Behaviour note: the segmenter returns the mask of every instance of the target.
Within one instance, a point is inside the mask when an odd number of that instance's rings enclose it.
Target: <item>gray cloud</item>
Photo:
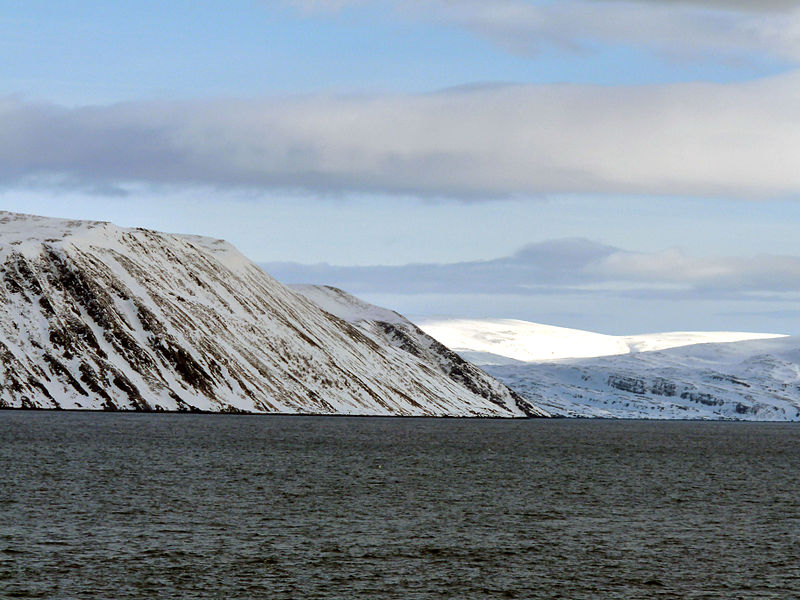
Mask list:
[[[10,185],[42,181],[112,190],[129,183],[292,189],[323,193],[342,191],[474,198],[557,192],[640,193],[750,197],[779,196],[800,192],[800,171],[796,166],[796,152],[800,145],[800,73],[748,83],[724,85],[702,84],[620,87],[564,85],[475,87],[422,95],[298,97],[248,101],[144,102],[75,108],[29,103],[11,97],[0,101],[0,184]]]
[[[617,252],[615,248],[577,238],[571,238],[528,245],[513,255],[493,260],[442,264],[412,264],[401,266],[378,266],[346,267],[323,264],[305,265],[294,263],[266,263],[262,265],[269,274],[286,283],[309,283],[330,284],[356,293],[469,294],[520,294],[545,293],[566,287],[571,288],[598,279],[586,273],[587,266],[600,262]]]
[[[656,331],[719,330],[800,333],[800,256],[766,256],[697,258],[674,250],[652,253],[631,252],[582,239],[564,239],[532,244],[509,256],[493,260],[443,264],[413,264],[401,266],[346,267],[320,264],[269,263],[262,265],[270,274],[287,283],[318,283],[338,286],[374,303],[417,317],[511,318],[620,335]]]
[[[581,239],[561,239],[529,245],[511,256],[493,260],[443,264],[414,264],[401,266],[347,267],[324,265],[301,265],[293,263],[266,263],[263,268],[280,280],[289,283],[315,283],[335,285],[356,293],[383,294],[481,294],[526,296],[603,294],[642,299],[709,300],[714,299],[785,300],[788,293],[795,298],[800,290],[800,257],[764,255],[749,257],[725,257],[703,258],[692,257],[676,250],[653,253],[631,252]]]

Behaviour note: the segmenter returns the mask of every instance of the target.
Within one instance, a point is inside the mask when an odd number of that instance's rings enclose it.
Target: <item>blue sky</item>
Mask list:
[[[286,280],[313,276],[321,283],[348,285],[365,298],[414,314],[511,317],[617,333],[662,329],[745,329],[800,333],[800,270],[793,261],[800,256],[800,168],[800,2],[566,0],[562,1],[329,0],[212,2],[188,1],[130,3],[33,1],[7,4],[0,13],[0,208],[57,216],[105,219],[118,223],[225,237]],[[615,249],[571,268],[569,282],[523,269],[525,280],[504,281],[502,271],[521,248],[559,239],[580,240]],[[447,286],[423,287],[428,264],[450,269]],[[561,265],[576,244],[545,244],[547,264]],[[382,272],[332,267],[395,266],[389,285]],[[323,262],[331,268],[302,269]]]
[[[159,98],[192,98],[214,96],[256,96],[268,94],[336,92],[422,92],[483,82],[635,84],[701,80],[722,82],[744,80],[792,69],[793,61],[753,50],[742,54],[666,59],[656,51],[634,46],[628,40],[582,49],[569,50],[546,44],[533,55],[514,53],[463,28],[433,23],[392,8],[390,3],[354,3],[339,10],[325,9],[326,3],[312,3],[189,0],[120,2],[90,1],[63,2],[32,0],[5,4],[0,18],[3,34],[0,44],[5,59],[0,67],[2,92],[63,104],[76,105]]]

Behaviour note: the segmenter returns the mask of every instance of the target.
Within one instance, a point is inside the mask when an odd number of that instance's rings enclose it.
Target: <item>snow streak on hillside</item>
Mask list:
[[[444,374],[439,365],[412,354],[334,316],[279,283],[223,241],[122,228],[100,222],[71,221],[0,212],[0,406],[13,407],[237,411],[356,414],[521,416],[536,409],[510,401],[511,393],[486,396]]]
[[[511,408],[515,406],[529,416],[550,416],[547,412],[540,409],[443,345],[398,313],[365,302],[335,287],[312,285],[292,285],[291,287],[328,312],[360,328],[365,334],[378,340],[382,344],[387,344],[405,351],[432,365],[456,383],[497,404]]]

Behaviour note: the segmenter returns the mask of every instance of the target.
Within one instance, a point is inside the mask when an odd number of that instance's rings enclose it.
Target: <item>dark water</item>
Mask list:
[[[762,424],[580,421],[523,421],[49,413],[0,411],[0,597],[99,598],[800,598],[800,425]]]

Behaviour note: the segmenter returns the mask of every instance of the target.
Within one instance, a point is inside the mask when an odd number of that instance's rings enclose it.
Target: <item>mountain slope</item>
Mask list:
[[[406,318],[393,311],[367,303],[337,288],[329,286],[296,284],[289,286],[330,313],[358,327],[381,345],[390,345],[411,354],[436,368],[457,384],[488,400],[497,405],[512,410],[518,409],[528,416],[549,416],[547,412],[540,409],[425,333]]]
[[[13,407],[237,411],[299,413],[522,416],[524,412],[515,405],[500,405],[460,385],[423,359],[369,336],[362,330],[322,310],[303,296],[278,283],[225,242],[192,236],[171,235],[140,229],[122,229],[107,223],[51,219],[0,212],[0,406]]]
[[[567,416],[625,418],[768,420],[800,421],[800,337],[783,337],[774,339],[693,345],[653,352],[511,365],[483,366],[485,370],[516,390],[530,400],[555,414]]]

